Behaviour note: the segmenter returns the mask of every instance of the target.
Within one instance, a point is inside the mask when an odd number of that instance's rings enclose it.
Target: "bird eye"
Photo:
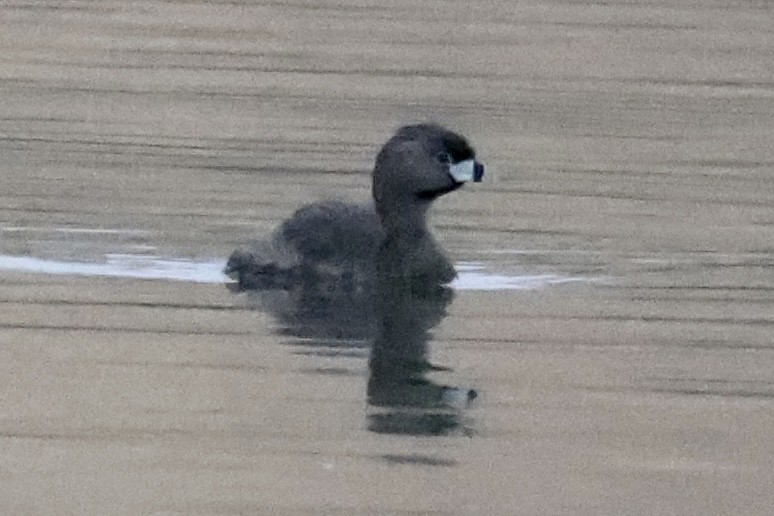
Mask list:
[[[436,155],[436,160],[440,163],[444,165],[450,165],[452,161],[451,156],[446,152],[441,152]]]

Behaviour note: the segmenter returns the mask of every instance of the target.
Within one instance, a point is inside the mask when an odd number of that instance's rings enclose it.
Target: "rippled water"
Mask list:
[[[86,276],[185,281],[197,283],[226,283],[231,280],[222,273],[226,260],[199,261],[184,259],[174,259],[150,255],[130,254],[105,254],[103,262],[83,262],[54,260],[20,256],[0,255],[0,271]],[[457,267],[459,277],[450,285],[457,290],[481,290],[538,289],[558,284],[576,282],[588,282],[591,278],[562,276],[553,274],[523,275],[513,276],[488,272],[483,264],[459,263]]]
[[[774,86],[771,5],[764,1],[532,1],[472,3],[459,0],[377,3],[358,0],[270,2],[69,1],[12,0],[0,3],[0,444],[0,514],[600,514],[771,515],[774,404]],[[425,119],[444,123],[470,137],[492,172],[487,181],[444,198],[432,209],[431,224],[460,271],[454,290],[419,300],[382,295],[382,318],[366,303],[314,305],[305,302],[334,300],[331,292],[275,292],[261,300],[222,289],[222,262],[237,244],[267,233],[303,203],[329,199],[368,201],[373,157],[395,127]]]

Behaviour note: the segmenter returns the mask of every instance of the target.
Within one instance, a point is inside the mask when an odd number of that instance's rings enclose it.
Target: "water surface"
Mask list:
[[[774,89],[771,9],[767,2],[501,2],[471,11],[469,1],[394,2],[382,7],[355,0],[335,2],[103,2],[4,2],[0,8],[0,300],[0,514],[700,514],[770,515],[772,500],[774,357],[774,185]],[[391,303],[392,331],[380,334],[363,303],[351,311],[299,311],[298,298],[285,291],[261,300],[231,293],[221,284],[220,265],[238,243],[266,234],[304,202],[330,199],[368,201],[373,155],[397,126],[424,120],[441,121],[470,138],[493,173],[489,181],[439,200],[430,214],[435,233],[461,270],[453,298]]]

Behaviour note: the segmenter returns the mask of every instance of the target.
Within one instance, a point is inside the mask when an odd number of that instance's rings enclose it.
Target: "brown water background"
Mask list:
[[[225,258],[237,243],[268,231],[303,202],[329,198],[366,200],[373,155],[396,127],[409,122],[436,120],[469,136],[490,168],[490,180],[441,199],[433,210],[433,225],[446,250],[458,261],[480,261],[491,271],[580,276],[596,280],[531,291],[467,291],[459,293],[430,345],[433,361],[453,368],[436,376],[446,382],[474,387],[481,394],[465,415],[472,433],[439,437],[387,436],[366,431],[366,350],[348,355],[311,353],[302,340],[276,334],[276,321],[218,285],[1,272],[0,280],[0,514],[773,514],[774,463],[774,8],[768,1],[656,1],[376,2],[362,1],[10,1],[0,2],[0,254],[96,261],[106,252],[148,252],[168,257]]]

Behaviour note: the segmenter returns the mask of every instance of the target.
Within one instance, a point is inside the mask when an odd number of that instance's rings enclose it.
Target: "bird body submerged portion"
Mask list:
[[[232,253],[224,272],[237,281],[238,290],[253,289],[291,288],[300,285],[330,284],[332,288],[345,290],[366,288],[380,277],[392,281],[407,280],[413,283],[442,284],[450,282],[456,275],[453,266],[431,235],[427,227],[426,213],[432,200],[461,186],[466,181],[480,181],[483,175],[483,165],[475,160],[475,152],[462,136],[432,124],[404,126],[384,145],[377,157],[373,175],[373,205],[352,204],[334,201],[314,203],[301,208],[281,225],[270,237],[239,248]]]

